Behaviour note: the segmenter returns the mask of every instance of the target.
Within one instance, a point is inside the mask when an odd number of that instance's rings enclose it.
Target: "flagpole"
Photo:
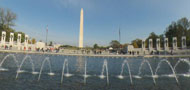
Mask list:
[[[120,26],[119,28],[119,41],[121,44],[121,40],[120,31]]]
[[[47,42],[48,30],[48,26],[47,24],[46,31],[46,45],[47,47]]]

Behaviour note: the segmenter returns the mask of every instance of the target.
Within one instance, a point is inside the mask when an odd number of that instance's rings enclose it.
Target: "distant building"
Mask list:
[[[36,48],[41,48],[39,49],[45,48],[45,43],[43,42],[37,42],[36,44]]]
[[[54,48],[58,48],[62,45],[58,44],[53,45]]]
[[[134,46],[132,45],[128,45],[126,48],[127,52],[131,52],[134,51]]]

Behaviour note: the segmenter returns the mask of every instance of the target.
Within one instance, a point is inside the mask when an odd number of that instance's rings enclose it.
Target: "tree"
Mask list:
[[[187,45],[190,45],[190,33],[189,35],[190,29],[189,31],[190,25],[190,21],[186,18],[185,17],[180,19],[176,22],[173,22],[166,28],[165,35],[169,40],[169,45],[171,48],[172,44],[172,39],[173,37],[177,37],[177,41],[179,41],[177,43],[180,48],[181,46],[181,38],[182,36],[186,36],[187,38]]]
[[[3,29],[5,29],[10,28],[10,27],[15,25],[14,21],[18,18],[17,17],[16,14],[9,9],[0,8],[0,24]]]
[[[176,22],[173,21],[166,29],[164,33],[165,34],[158,35],[157,36],[154,32],[150,33],[149,37],[146,39],[145,44],[146,48],[148,47],[149,39],[152,39],[153,41],[153,46],[155,49],[156,45],[156,39],[159,38],[160,38],[160,43],[161,47],[164,47],[164,37],[167,37],[168,39],[169,47],[172,47],[172,42],[173,37],[177,37],[177,41],[178,47],[181,47],[181,42],[182,42],[181,40],[182,36],[186,36],[186,41],[187,46],[190,46],[190,21],[186,18],[185,17],[180,19]],[[135,47],[140,46],[140,44],[138,44],[136,40],[133,40],[132,43],[134,46]]]
[[[128,43],[126,43],[122,45],[123,49],[128,48],[126,47],[131,44]]]
[[[6,24],[5,22],[6,27],[14,26],[15,25],[14,21],[15,21],[17,17],[15,13],[14,13],[9,9],[8,8],[6,14],[5,18]]]
[[[120,44],[119,41],[115,40],[113,40],[110,42],[110,46],[114,49],[119,49],[120,48]]]
[[[1,27],[4,26],[5,22],[5,12],[3,8],[0,8],[0,22],[1,26],[0,24]]]
[[[152,39],[153,41],[153,46],[155,49],[156,45],[156,39],[159,38],[159,35],[156,35],[153,31],[152,34],[151,32],[149,36],[146,40],[146,47],[148,47],[149,41],[149,39]]]
[[[108,49],[110,47],[106,46],[98,46],[99,49],[104,50]]]
[[[28,40],[28,44],[31,44],[32,42],[29,38]]]
[[[137,42],[135,42],[132,44],[134,47],[134,48],[138,48]]]
[[[98,49],[99,48],[98,44],[94,44],[93,47],[94,49]]]
[[[162,35],[159,35],[160,41],[160,47],[162,47],[163,49],[164,45],[164,34],[160,34]]]
[[[184,17],[182,18],[177,21],[177,25],[181,26],[183,29],[184,30],[188,30],[190,27],[190,23],[188,19]]]
[[[24,42],[25,38],[25,33],[21,32],[17,32],[21,34],[21,42]]]
[[[32,40],[32,44],[35,44],[36,43],[36,39],[34,38],[32,38],[31,42]]]
[[[69,45],[61,45],[60,48],[70,49],[74,49],[74,50],[78,49],[78,47]]]
[[[136,39],[132,41],[132,46],[133,44],[134,48],[141,48],[142,44],[142,40],[140,39]]]
[[[14,41],[18,40],[17,39],[17,36],[19,32],[15,32],[15,30],[11,28],[11,27],[15,25],[15,20],[17,19],[17,15],[9,9],[0,8],[0,32],[1,32],[4,31],[6,32],[6,41],[9,41],[10,33],[13,32],[14,34]],[[24,34],[25,33],[21,32],[22,35],[21,42],[24,42],[24,37],[25,39],[24,35]],[[1,33],[0,33],[0,37],[1,37]]]
[[[53,42],[51,40],[49,46],[53,46]]]

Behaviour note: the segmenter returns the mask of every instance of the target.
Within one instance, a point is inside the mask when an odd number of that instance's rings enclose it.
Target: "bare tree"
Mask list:
[[[15,25],[14,21],[15,21],[17,16],[15,15],[17,14],[13,13],[10,9],[7,9],[5,18],[6,24],[7,27],[14,26]]]
[[[5,12],[3,8],[0,8],[0,22],[1,26],[4,26],[5,22],[5,17],[4,19],[5,15]]]
[[[3,28],[4,27],[8,28],[15,25],[14,21],[15,21],[17,17],[16,14],[9,9],[0,8],[0,24]]]

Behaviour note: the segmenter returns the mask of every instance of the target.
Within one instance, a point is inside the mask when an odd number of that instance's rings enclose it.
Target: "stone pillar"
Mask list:
[[[28,50],[28,42],[29,36],[27,35],[25,35],[25,40],[24,44],[25,50]]]
[[[83,8],[81,8],[80,21],[80,27],[79,40],[79,48],[83,48]]]
[[[145,51],[145,40],[142,40],[142,51]]]
[[[181,41],[182,46],[181,44],[183,50],[184,49],[186,48],[186,36],[182,36]]]
[[[169,50],[168,39],[169,38],[164,38],[164,50],[167,51]]]
[[[14,40],[14,33],[10,33],[9,45],[12,46],[13,46]]]
[[[4,46],[5,46],[6,34],[6,32],[4,31],[2,31],[1,41],[1,45]]]
[[[17,40],[17,44],[18,50],[21,50],[21,34],[18,34]]]
[[[149,39],[149,51],[152,51],[153,49],[153,43],[152,39]]]
[[[173,45],[171,46],[173,46],[173,50],[177,50],[178,49],[177,44],[177,37],[173,37],[173,43],[172,41]]]
[[[160,48],[160,39],[158,37],[156,40],[156,48],[159,52]]]
[[[145,54],[145,49],[146,51],[145,44],[145,40],[142,40],[142,45],[141,50],[142,48],[142,53]]]

